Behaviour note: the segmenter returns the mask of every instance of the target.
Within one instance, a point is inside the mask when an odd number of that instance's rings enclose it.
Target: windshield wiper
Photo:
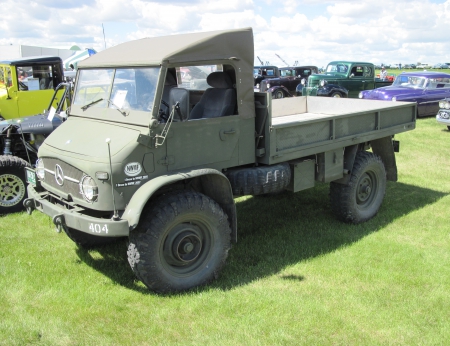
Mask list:
[[[90,107],[91,106],[103,100],[103,98],[101,98],[99,99],[94,101],[86,105],[80,108],[84,111]]]
[[[128,114],[126,111],[119,107],[115,104],[114,103],[110,98],[107,102],[110,104],[112,104],[123,116],[127,116],[129,115],[129,111]]]

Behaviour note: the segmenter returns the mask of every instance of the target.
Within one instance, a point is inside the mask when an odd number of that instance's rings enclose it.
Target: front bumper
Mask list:
[[[29,213],[35,209],[51,217],[55,225],[59,229],[66,227],[74,229],[93,235],[101,237],[121,237],[129,235],[129,225],[127,220],[121,219],[106,219],[87,215],[83,213],[84,209],[79,207],[74,206],[69,210],[66,206],[50,202],[52,198],[50,193],[46,191],[39,192],[29,183],[27,188],[28,194],[28,198],[24,200],[24,205]]]
[[[447,126],[450,126],[450,110],[448,110],[440,109],[436,117],[437,122],[443,124]]]

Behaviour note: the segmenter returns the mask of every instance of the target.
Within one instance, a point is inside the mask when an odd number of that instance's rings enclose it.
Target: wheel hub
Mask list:
[[[369,175],[366,174],[360,179],[358,188],[357,197],[358,204],[361,204],[365,203],[371,198],[373,181],[372,180]]]
[[[18,176],[10,174],[4,174],[0,176],[0,206],[9,207],[13,206],[17,204],[21,201],[24,196],[26,191],[25,186],[21,179]]]
[[[172,265],[179,266],[185,266],[195,261],[199,256],[201,252],[203,244],[202,245],[201,233],[200,229],[194,225],[190,224],[180,224],[172,230],[166,239],[163,252],[166,262]]]

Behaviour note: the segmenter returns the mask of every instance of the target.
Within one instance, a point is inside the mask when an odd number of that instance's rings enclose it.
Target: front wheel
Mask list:
[[[330,187],[330,201],[332,209],[337,218],[345,222],[357,224],[368,220],[376,215],[381,205],[384,198],[386,187],[386,173],[384,165],[380,157],[370,152],[359,152],[355,159],[349,182],[345,184],[331,182]]]
[[[0,214],[6,214],[20,211],[24,209],[23,202],[26,196],[25,167],[31,166],[24,160],[15,156],[0,156]]]
[[[281,90],[277,90],[276,92],[275,90],[274,97],[276,99],[280,99],[284,98],[284,92]]]
[[[215,201],[200,193],[183,191],[165,195],[144,209],[138,227],[130,233],[127,255],[131,267],[136,276],[151,290],[161,293],[173,292],[187,290],[208,283],[217,277],[226,260],[230,246],[230,237],[231,231],[226,214]]]
[[[333,92],[330,96],[331,97],[337,98],[341,98],[342,97],[341,93],[337,92]]]
[[[450,126],[447,126],[447,128],[450,132]]]

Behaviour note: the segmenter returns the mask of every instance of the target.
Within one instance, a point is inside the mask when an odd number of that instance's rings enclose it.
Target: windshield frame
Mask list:
[[[74,96],[71,111],[71,115],[124,123],[129,123],[148,126],[154,112],[155,108],[159,109],[160,97],[158,90],[159,83],[162,70],[160,66],[153,66],[125,67],[122,66],[118,67],[104,67],[79,69],[74,90]],[[148,97],[141,97],[145,90]],[[146,105],[141,101],[145,99]],[[99,91],[94,93],[92,90]]]

